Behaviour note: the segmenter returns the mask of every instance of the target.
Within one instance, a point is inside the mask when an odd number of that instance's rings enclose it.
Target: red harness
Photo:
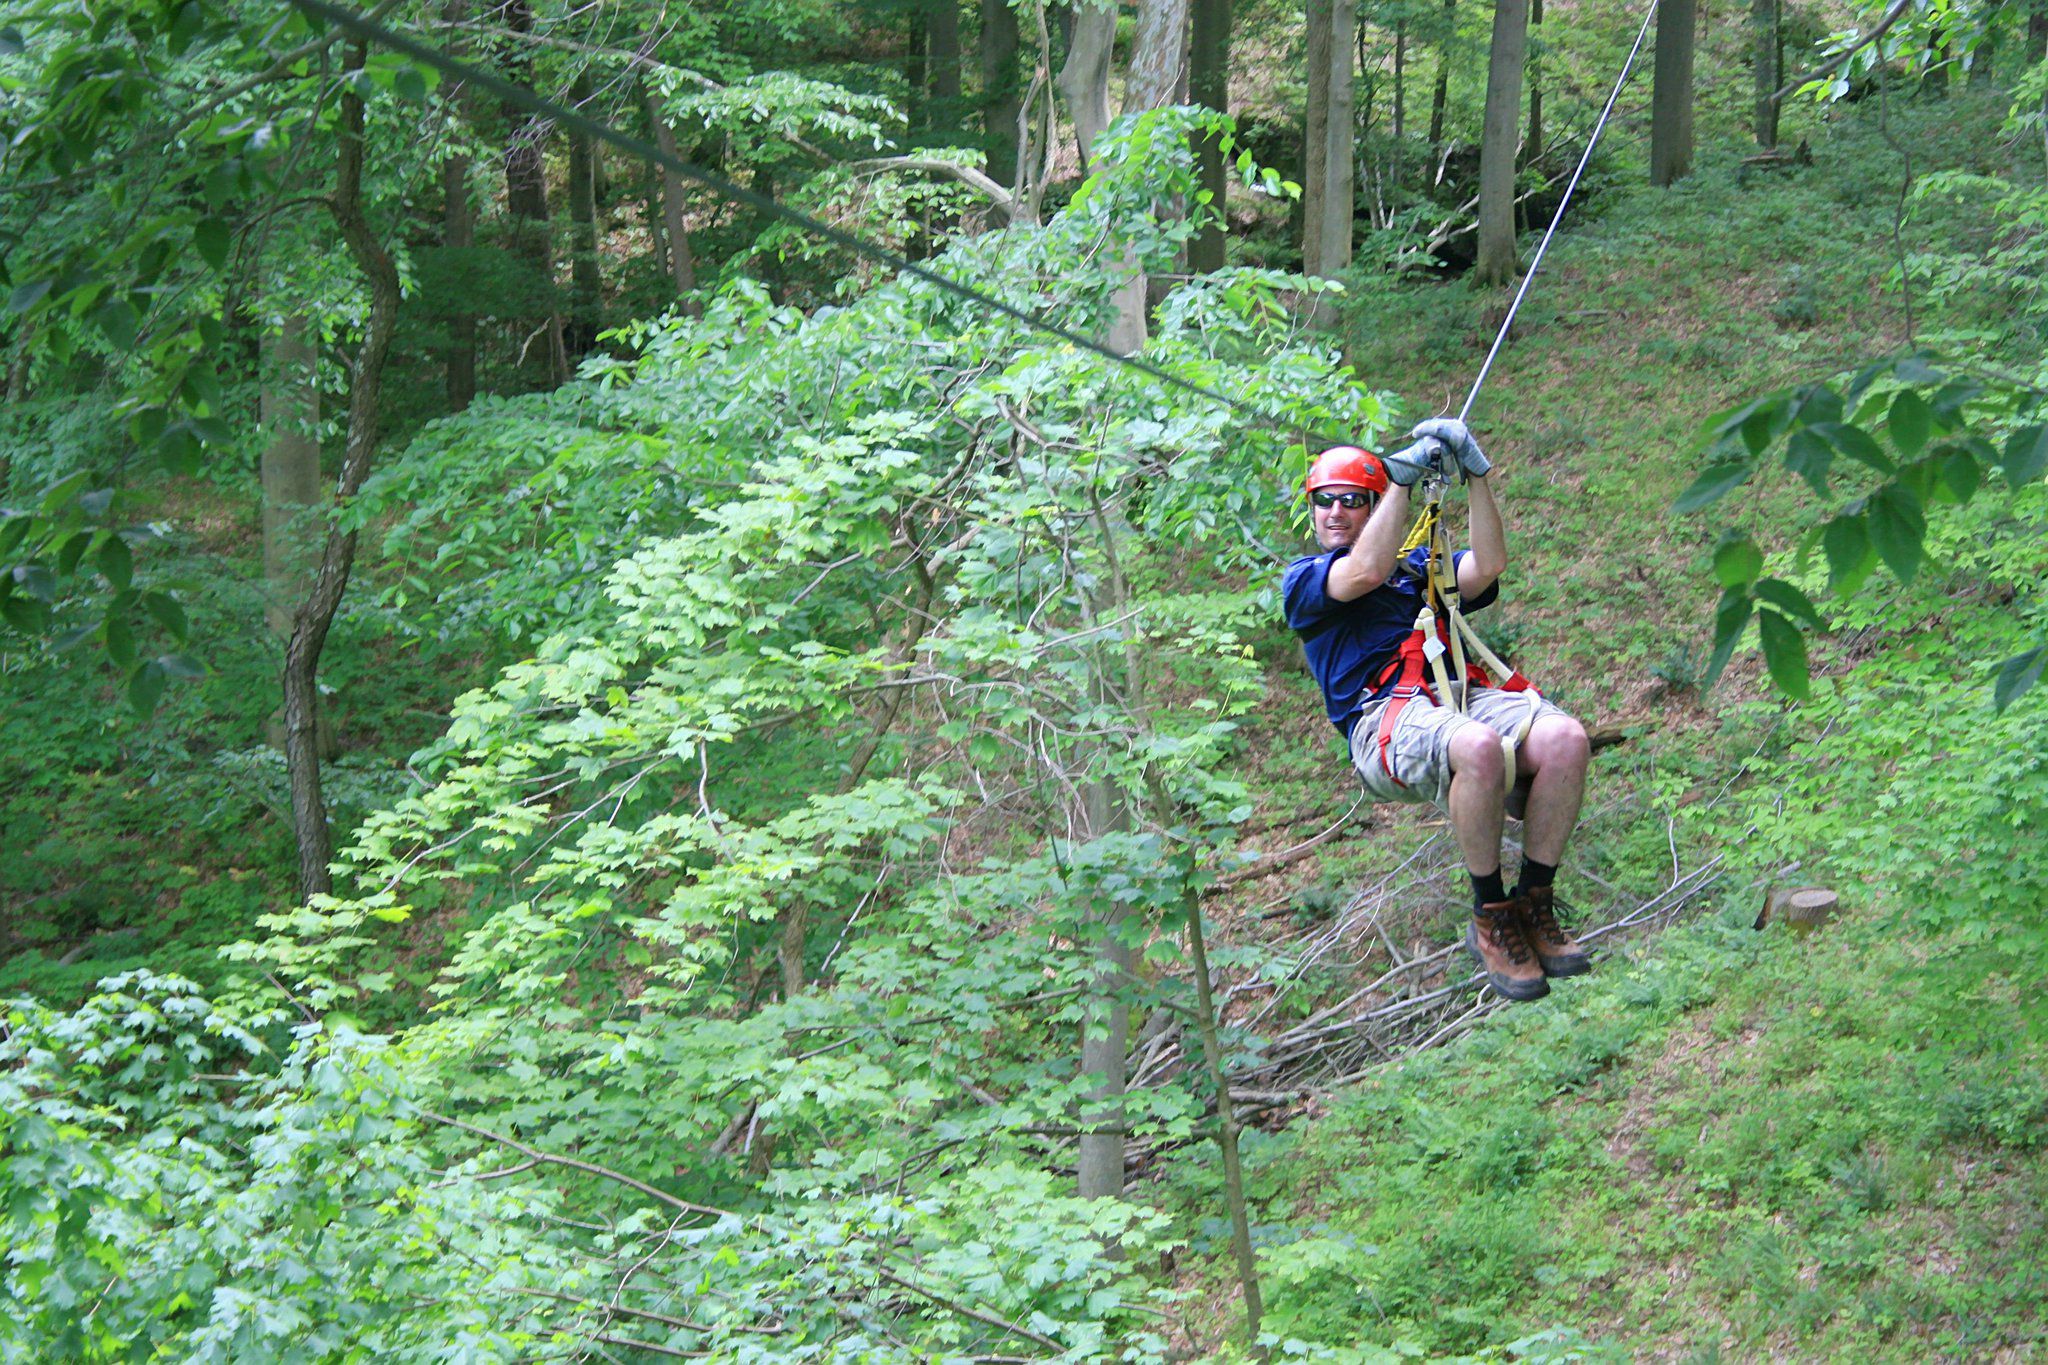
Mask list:
[[[1401,713],[1418,697],[1426,697],[1434,704],[1445,704],[1428,683],[1428,641],[1423,629],[1413,628],[1397,652],[1375,680],[1375,688],[1384,686],[1391,678],[1396,684],[1383,711],[1378,728],[1376,747],[1383,770],[1398,786],[1407,787],[1393,772],[1390,756],[1391,741]],[[1508,693],[1532,690],[1532,684],[1517,667],[1505,681],[1495,684],[1482,666],[1468,661],[1465,682],[1470,687],[1495,687]],[[1449,649],[1448,613],[1438,612],[1435,619],[1438,648]]]

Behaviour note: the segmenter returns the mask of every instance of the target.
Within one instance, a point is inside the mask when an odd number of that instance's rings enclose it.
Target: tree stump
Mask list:
[[[1835,919],[1840,911],[1838,894],[1831,890],[1819,887],[1779,888],[1768,893],[1753,927],[1760,930],[1773,920],[1781,921],[1796,933],[1809,933]]]

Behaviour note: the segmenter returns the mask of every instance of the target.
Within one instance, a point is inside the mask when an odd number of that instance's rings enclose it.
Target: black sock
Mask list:
[[[1553,883],[1557,869],[1556,865],[1546,864],[1525,856],[1521,869],[1516,889],[1517,894],[1539,887],[1550,887]]]
[[[1475,907],[1486,904],[1503,902],[1508,899],[1499,870],[1485,874],[1469,874],[1472,885],[1475,899]]]

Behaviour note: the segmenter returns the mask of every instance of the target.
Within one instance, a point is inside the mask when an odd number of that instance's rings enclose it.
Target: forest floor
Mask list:
[[[1662,935],[1622,942],[1588,979],[1559,983],[1548,1001],[1492,1013],[1467,1036],[1306,1103],[1289,1127],[1246,1137],[1268,1329],[1293,1342],[1357,1343],[1355,1360],[1574,1349],[1617,1360],[2048,1360],[2048,971],[2036,943],[1923,927],[1906,885],[1859,864],[1845,842],[1802,848],[1808,875],[1836,875],[1850,913],[1821,935],[1755,930],[1758,861]],[[1894,268],[1929,233],[1979,231],[1966,215],[1894,231],[1903,164],[1869,109],[1811,129],[1815,168],[1747,175],[1732,141],[1705,151],[1698,173],[1670,192],[1611,188],[1558,244],[1472,419],[1496,457],[1511,541],[1510,586],[1485,628],[1556,700],[1629,741],[1597,760],[1589,811],[1562,886],[1591,906],[1583,873],[1648,894],[1743,838],[1743,820],[1714,809],[1731,788],[1751,812],[1770,799],[1744,764],[1784,750],[1791,729],[1753,654],[1741,654],[1709,695],[1699,689],[1715,587],[1707,564],[1722,522],[1736,517],[1771,550],[1791,547],[1818,512],[1789,476],[1759,482],[1735,512],[1679,519],[1667,509],[1695,474],[1698,432],[1711,415],[1776,387],[1827,377],[1912,344]],[[1505,306],[1458,283],[1376,285],[1351,298],[1346,335],[1362,378],[1403,398],[1400,425],[1458,406]],[[1355,789],[1292,640],[1278,628],[1262,646],[1273,694],[1242,734],[1267,839],[1279,849],[1337,820]],[[1234,893],[1216,914],[1236,941],[1278,951],[1409,855],[1442,816],[1429,807],[1379,808],[1308,857]],[[1197,1253],[1179,1277],[1200,1309],[1190,1351],[1227,1353],[1239,1320],[1214,1161],[1189,1150],[1155,1188]],[[1911,144],[1918,167],[1990,168],[2003,102],[1985,98],[1891,107],[1889,132]],[[1447,866],[1438,892],[1380,916],[1392,939],[1420,950],[1456,937],[1464,880]],[[1889,773],[1876,743],[1829,775],[1845,808],[1885,788]],[[1873,644],[1821,644],[1814,670],[1848,690]],[[1952,633],[1972,607],[1937,598],[1930,626]],[[1371,975],[1389,964],[1362,929],[1353,969]]]

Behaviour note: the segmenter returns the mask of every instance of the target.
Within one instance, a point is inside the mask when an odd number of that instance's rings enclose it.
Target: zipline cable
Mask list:
[[[1586,168],[1630,74],[1658,8],[1658,0],[1651,0],[1638,33],[1557,208],[1486,357],[1458,414],[1460,422],[1467,418],[1515,319],[1517,313],[1536,275],[1545,254]]]
[[[719,195],[794,224],[834,244],[894,271],[909,274],[954,295],[997,311],[1027,326],[1164,383],[1224,406],[1263,425],[1284,427],[1339,445],[1344,440],[1308,430],[1303,424],[1176,374],[1137,357],[1122,354],[1096,340],[907,259],[861,237],[797,210],[630,136],[539,93],[462,62],[365,17],[322,0],[291,0],[292,5],[333,28],[402,53],[456,81],[472,84],[508,102],[706,186]]]

